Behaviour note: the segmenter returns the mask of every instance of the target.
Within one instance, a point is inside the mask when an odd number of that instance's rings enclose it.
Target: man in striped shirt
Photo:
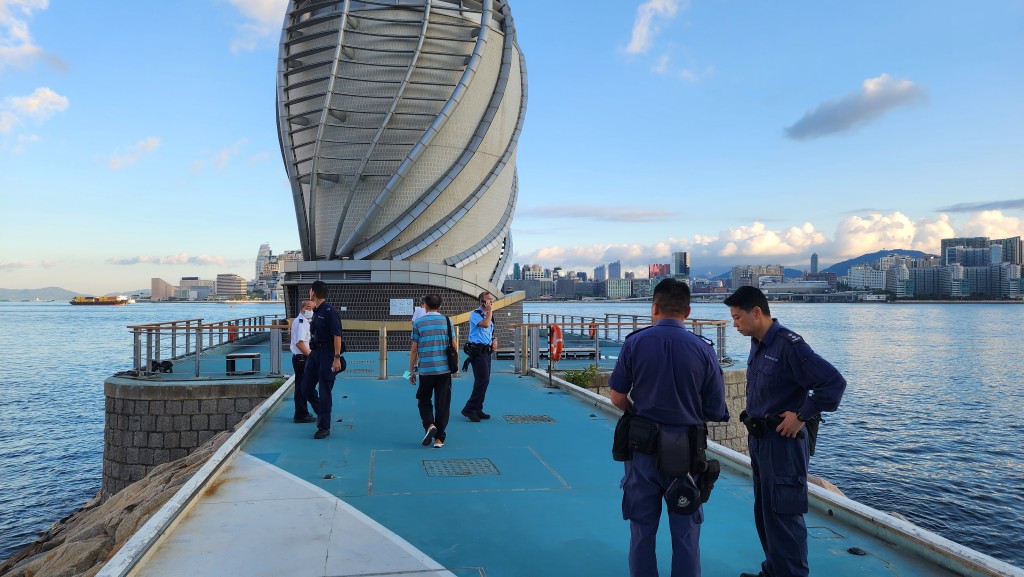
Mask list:
[[[442,448],[446,437],[445,430],[449,420],[451,397],[451,375],[447,360],[446,349],[449,344],[454,342],[454,336],[449,320],[438,312],[441,305],[441,296],[432,293],[424,297],[426,313],[412,323],[410,359],[410,383],[416,385],[419,376],[419,384],[416,395],[423,428],[425,432],[421,444],[428,447],[432,441],[434,448]]]

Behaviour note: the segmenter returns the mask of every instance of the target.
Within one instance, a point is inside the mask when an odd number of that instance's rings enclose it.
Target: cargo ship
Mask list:
[[[80,296],[72,298],[69,302],[72,305],[108,305],[118,306],[130,304],[131,300],[127,297],[123,296],[101,296],[97,297],[91,296]]]

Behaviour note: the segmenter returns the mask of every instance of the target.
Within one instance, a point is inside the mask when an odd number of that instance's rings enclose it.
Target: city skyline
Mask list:
[[[1024,173],[1018,168],[1024,130],[1024,41],[1015,28],[1024,16],[1019,3],[825,6],[810,2],[764,7],[661,0],[623,2],[584,12],[570,4],[517,0],[511,6],[530,77],[529,111],[518,151],[520,197],[512,230],[515,250],[510,261],[583,270],[620,260],[624,271],[639,272],[681,250],[691,254],[695,274],[741,262],[778,263],[803,269],[814,252],[824,266],[885,248],[937,252],[940,238],[969,236],[1008,237],[1024,234]],[[279,152],[273,110],[276,51],[286,1],[235,0],[148,4],[131,13],[90,3],[50,3],[46,0],[0,0],[0,210],[6,218],[0,234],[0,288],[60,287],[99,294],[147,287],[151,277],[249,275],[261,241],[285,251],[300,247],[290,192]],[[156,28],[132,25],[139,12]]]

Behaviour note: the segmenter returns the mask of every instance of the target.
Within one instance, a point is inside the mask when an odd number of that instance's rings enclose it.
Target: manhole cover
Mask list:
[[[500,475],[500,473],[491,461],[485,458],[479,459],[428,460],[422,460],[423,468],[429,477],[459,477],[489,475]]]
[[[347,362],[349,363],[347,364],[374,364],[378,361],[368,360],[352,360]]]
[[[373,372],[371,369],[349,369],[345,372],[351,373],[370,374]]]
[[[549,416],[545,415],[505,415],[504,417],[507,422],[514,424],[528,424],[551,423],[556,423],[557,421]]]

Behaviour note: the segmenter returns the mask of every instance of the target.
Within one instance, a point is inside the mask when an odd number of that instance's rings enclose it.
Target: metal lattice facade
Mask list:
[[[330,270],[347,261],[346,269],[381,270],[378,266],[359,266],[358,261],[393,261],[386,269],[396,272],[388,281],[401,282],[399,275],[415,271],[397,263],[428,263],[445,267],[445,276],[458,279],[467,291],[496,290],[503,280],[512,249],[510,227],[517,199],[516,144],[523,125],[527,97],[525,64],[516,42],[512,17],[506,0],[338,0],[334,1],[290,0],[283,28],[278,65],[277,105],[279,138],[292,190],[304,262],[297,265],[298,271]]]

